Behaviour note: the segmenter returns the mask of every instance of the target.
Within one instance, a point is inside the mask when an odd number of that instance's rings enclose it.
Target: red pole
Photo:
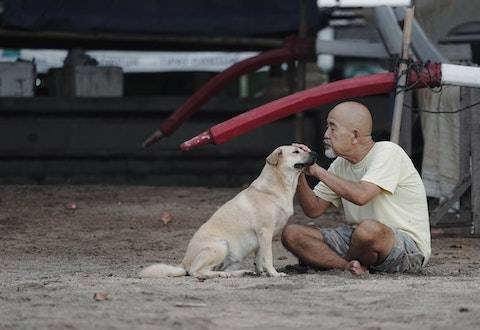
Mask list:
[[[196,92],[161,124],[159,129],[152,134],[143,144],[144,147],[148,147],[162,138],[171,134],[213,96],[228,84],[232,80],[242,75],[256,70],[266,65],[280,64],[287,61],[307,58],[314,55],[313,44],[311,40],[294,37],[290,37],[286,39],[283,47],[278,49],[268,51],[256,56],[244,60],[233,65],[210,80]]]
[[[199,146],[212,143],[217,144],[223,143],[256,128],[299,112],[333,102],[359,97],[390,92],[396,86],[396,73],[390,72],[342,80],[326,84],[293,94],[258,107],[214,126],[208,130],[181,144],[181,149],[187,151]],[[410,72],[408,81],[416,88],[429,86],[434,87],[439,86],[441,82],[440,64],[427,64],[420,73],[414,71]]]

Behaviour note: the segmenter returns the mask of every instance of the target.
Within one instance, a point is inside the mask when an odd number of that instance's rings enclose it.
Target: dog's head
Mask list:
[[[267,157],[266,162],[271,166],[280,168],[285,169],[290,169],[299,172],[306,167],[311,165],[315,162],[317,154],[315,152],[302,150],[301,148],[291,145],[287,145],[285,146],[281,146],[276,149]]]

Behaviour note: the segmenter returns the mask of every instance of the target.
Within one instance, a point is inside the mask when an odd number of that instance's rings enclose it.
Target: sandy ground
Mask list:
[[[191,277],[159,280],[138,279],[141,268],[153,262],[162,261],[174,264],[180,261],[191,235],[216,209],[241,189],[118,186],[1,186],[0,194],[0,329],[243,329],[247,328],[274,329],[352,329],[480,329],[480,239],[463,237],[441,237],[433,239],[433,257],[423,273],[416,275],[396,275],[372,274],[358,279],[339,271],[292,273],[286,278],[251,277],[199,281]],[[275,265],[278,269],[297,262],[276,240],[274,244]],[[330,226],[343,216],[337,212],[331,212],[315,223]],[[313,221],[304,217],[297,206],[292,222],[307,223]],[[173,215],[173,220],[166,225],[161,220],[161,214],[166,211]],[[107,299],[98,301],[93,298],[95,293],[107,293]],[[75,210],[64,207],[71,202],[77,203]],[[253,270],[252,260],[247,260],[245,265]]]

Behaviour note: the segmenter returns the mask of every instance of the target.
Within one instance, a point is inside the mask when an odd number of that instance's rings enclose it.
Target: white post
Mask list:
[[[473,87],[480,88],[480,67],[475,67],[458,65],[448,64],[441,64],[441,74],[442,76],[441,81],[442,85],[452,85],[468,87]]]
[[[397,84],[396,91],[396,95],[394,105],[392,124],[390,139],[390,141],[398,144],[400,137],[400,130],[401,126],[403,105],[404,97],[405,92],[401,89],[406,85],[407,79],[407,75],[405,71],[407,70],[407,63],[405,62],[409,57],[411,34],[412,24],[414,13],[414,7],[406,9],[403,31],[402,50],[402,58],[404,61],[400,63],[398,71],[399,77]]]

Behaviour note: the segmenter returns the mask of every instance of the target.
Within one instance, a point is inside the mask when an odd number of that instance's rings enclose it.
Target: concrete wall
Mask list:
[[[266,100],[247,101],[235,100],[227,101],[213,100],[170,137],[145,150],[140,145],[176,107],[186,99],[151,97],[133,98],[36,98],[0,98],[0,183],[134,183],[139,184],[228,186],[248,183],[258,175],[264,164],[265,157],[277,146],[294,142],[294,118],[288,118],[255,130],[243,136],[219,146],[211,145],[184,153],[179,148],[180,143],[216,124],[265,102]],[[305,128],[306,143],[321,152],[321,144],[324,127],[324,119],[331,106],[326,106],[306,113]],[[363,100],[374,110],[375,128],[377,134],[384,135],[390,124],[389,101],[386,96],[377,96]],[[329,160],[322,158],[318,162],[327,167]]]

